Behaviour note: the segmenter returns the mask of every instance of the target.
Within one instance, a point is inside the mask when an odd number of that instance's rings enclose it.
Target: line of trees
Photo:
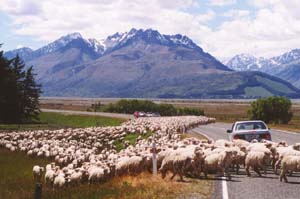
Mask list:
[[[0,123],[24,123],[31,122],[37,120],[40,112],[39,107],[39,102],[38,100],[41,93],[41,86],[37,84],[35,80],[32,66],[26,69],[25,70],[25,65],[18,55],[14,58],[9,60],[4,57],[3,51],[0,51]]]
[[[89,111],[99,111],[117,113],[123,113],[132,114],[136,111],[153,112],[157,112],[161,114],[159,115],[166,116],[187,115],[204,115],[204,111],[200,109],[194,108],[187,108],[189,107],[182,108],[178,108],[170,104],[157,104],[149,100],[127,100],[123,99],[125,100],[120,100],[116,103],[115,104],[103,105],[99,102],[92,105],[88,110]]]

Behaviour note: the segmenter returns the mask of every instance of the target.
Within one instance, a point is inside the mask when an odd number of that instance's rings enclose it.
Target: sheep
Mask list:
[[[105,174],[105,170],[102,168],[97,166],[93,166],[89,168],[88,171],[88,183],[90,184],[94,182],[99,182],[103,179]]]
[[[40,183],[41,183],[42,173],[43,175],[44,169],[45,168],[38,166],[40,165],[35,165],[33,168],[33,174],[35,182]]]
[[[65,174],[63,172],[59,171],[55,174],[56,176],[54,179],[53,185],[53,189],[56,188],[63,188],[65,186],[66,182]]]
[[[191,150],[192,148],[188,149],[180,149],[170,152],[170,154],[163,159],[162,164],[159,170],[162,174],[162,177],[165,178],[167,171],[169,171],[170,170],[173,174],[171,178],[172,180],[177,174],[180,176],[180,180],[183,181],[183,175],[189,170],[198,165],[196,165],[196,164],[201,162],[201,158],[203,154],[199,150],[194,148],[195,149]]]
[[[259,168],[260,168],[264,170],[264,174],[266,175],[266,167],[270,161],[271,153],[266,151],[265,152],[257,151],[250,151],[247,155],[245,161],[245,168],[247,175],[248,176],[250,177],[251,175],[249,171],[250,166],[260,177],[261,175]]]
[[[70,184],[78,184],[82,181],[83,173],[83,172],[78,169],[76,169],[75,172],[73,172],[70,176]]]
[[[300,156],[297,156],[290,155],[283,157],[281,164],[280,181],[281,183],[283,178],[285,183],[289,182],[288,181],[286,175],[287,172],[290,171],[300,171]]]
[[[225,150],[219,153],[211,154],[205,157],[204,162],[203,169],[205,177],[207,178],[207,174],[209,170],[217,170],[221,171],[221,174],[223,177],[225,172],[228,177],[230,181],[231,180],[231,176],[229,172],[228,173],[228,169],[231,165],[232,161],[232,151],[229,151]]]
[[[152,166],[152,155],[149,150],[151,144],[154,139],[157,142],[158,150],[163,149],[163,151],[172,150],[186,158],[187,164],[180,161],[172,168],[175,175],[177,171],[182,175],[188,173],[196,173],[201,171],[201,159],[197,160],[194,151],[197,146],[208,148],[212,147],[212,143],[202,143],[196,139],[186,139],[180,142],[180,129],[188,129],[200,124],[204,124],[215,121],[214,119],[200,116],[184,116],[180,117],[141,118],[123,123],[120,127],[94,127],[82,129],[77,129],[43,130],[6,133],[0,133],[0,145],[14,151],[19,150],[25,152],[29,156],[53,158],[54,162],[46,165],[46,170],[44,178],[47,185],[51,185],[54,187],[62,187],[70,181],[73,185],[83,180],[94,182],[94,176],[91,172],[91,168],[98,167],[102,169],[100,177],[96,175],[96,181],[112,177],[117,173],[124,174],[131,174],[135,175],[143,170],[150,170]],[[126,135],[131,133],[135,133],[139,135],[136,146],[130,145],[125,149],[118,153],[115,149],[113,142],[117,140],[124,142]],[[159,152],[158,159],[159,166],[168,155]],[[149,131],[153,131],[153,135],[144,140],[140,138]],[[177,148],[177,151],[170,148]],[[61,170],[56,165],[61,166]]]
[[[218,140],[213,144],[217,147],[227,147],[234,146],[234,143],[231,142],[227,140],[221,139]]]
[[[132,156],[134,157],[130,157],[128,166],[128,170],[131,174],[135,174],[135,175],[142,171],[143,167],[143,163],[146,158],[146,157],[143,158],[139,156]]]
[[[242,147],[248,147],[250,144],[248,141],[240,139],[233,139],[233,143],[237,146],[241,148]]]
[[[57,169],[56,171],[51,168],[47,170],[46,169],[45,178],[45,182],[46,186],[53,186],[55,175],[56,177],[56,173]]]
[[[280,166],[282,159],[286,156],[292,155],[296,156],[300,156],[300,151],[298,150],[294,150],[299,148],[298,147],[297,145],[292,145],[288,147],[278,147],[277,150],[277,160],[274,167],[274,173],[277,174],[277,172]]]
[[[125,157],[121,157],[118,159],[117,159],[116,163],[116,167],[115,169],[116,175],[124,175],[122,174],[128,173],[128,163],[130,159],[130,157],[126,156]]]

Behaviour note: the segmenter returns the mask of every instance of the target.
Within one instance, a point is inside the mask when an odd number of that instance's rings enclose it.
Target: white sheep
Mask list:
[[[35,165],[33,168],[33,174],[35,182],[41,183],[42,173],[43,175],[44,169],[45,168],[38,166],[40,165]]]
[[[53,184],[53,188],[63,188],[65,186],[66,182],[65,174],[61,171],[59,171],[56,173],[56,177],[54,179]]]
[[[245,161],[245,169],[248,176],[252,176],[251,175],[249,171],[250,167],[260,176],[261,176],[259,169],[263,169],[266,176],[266,168],[269,163],[271,159],[271,153],[266,151],[265,152],[257,151],[250,151],[247,155]]]
[[[100,182],[103,178],[104,180],[105,170],[103,168],[96,166],[91,166],[88,170],[88,180],[89,184],[97,182]]]
[[[45,182],[47,186],[53,186],[54,179],[56,175],[56,172],[51,168],[47,170],[46,169],[45,178]]]
[[[281,182],[283,178],[285,182],[288,182],[286,175],[287,172],[290,171],[300,171],[300,156],[295,156],[290,155],[283,157],[283,158],[281,162],[281,167],[280,180]]]
[[[209,170],[219,170],[220,172],[223,177],[225,172],[228,177],[230,181],[231,177],[231,176],[228,170],[232,163],[232,151],[226,150],[223,151],[223,152],[212,154],[205,157],[204,162],[203,168],[205,177],[207,177],[207,174]]]

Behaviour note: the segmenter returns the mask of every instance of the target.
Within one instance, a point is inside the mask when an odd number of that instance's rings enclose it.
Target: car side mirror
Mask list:
[[[268,128],[268,130],[271,130],[271,128]]]
[[[232,130],[227,130],[227,133],[232,133]]]

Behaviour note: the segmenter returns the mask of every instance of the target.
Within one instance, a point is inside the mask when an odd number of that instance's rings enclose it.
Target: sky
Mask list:
[[[70,0],[66,1],[58,0],[0,0],[0,43],[3,43],[2,49],[6,51],[24,46],[36,49],[64,35],[75,32],[79,32],[86,38],[104,39],[109,35],[119,32],[126,32],[132,28],[143,29],[152,28],[163,34],[185,34],[206,51],[221,60],[226,60],[237,54],[245,53],[260,57],[272,57],[296,48],[300,48],[300,0],[294,0]]]

